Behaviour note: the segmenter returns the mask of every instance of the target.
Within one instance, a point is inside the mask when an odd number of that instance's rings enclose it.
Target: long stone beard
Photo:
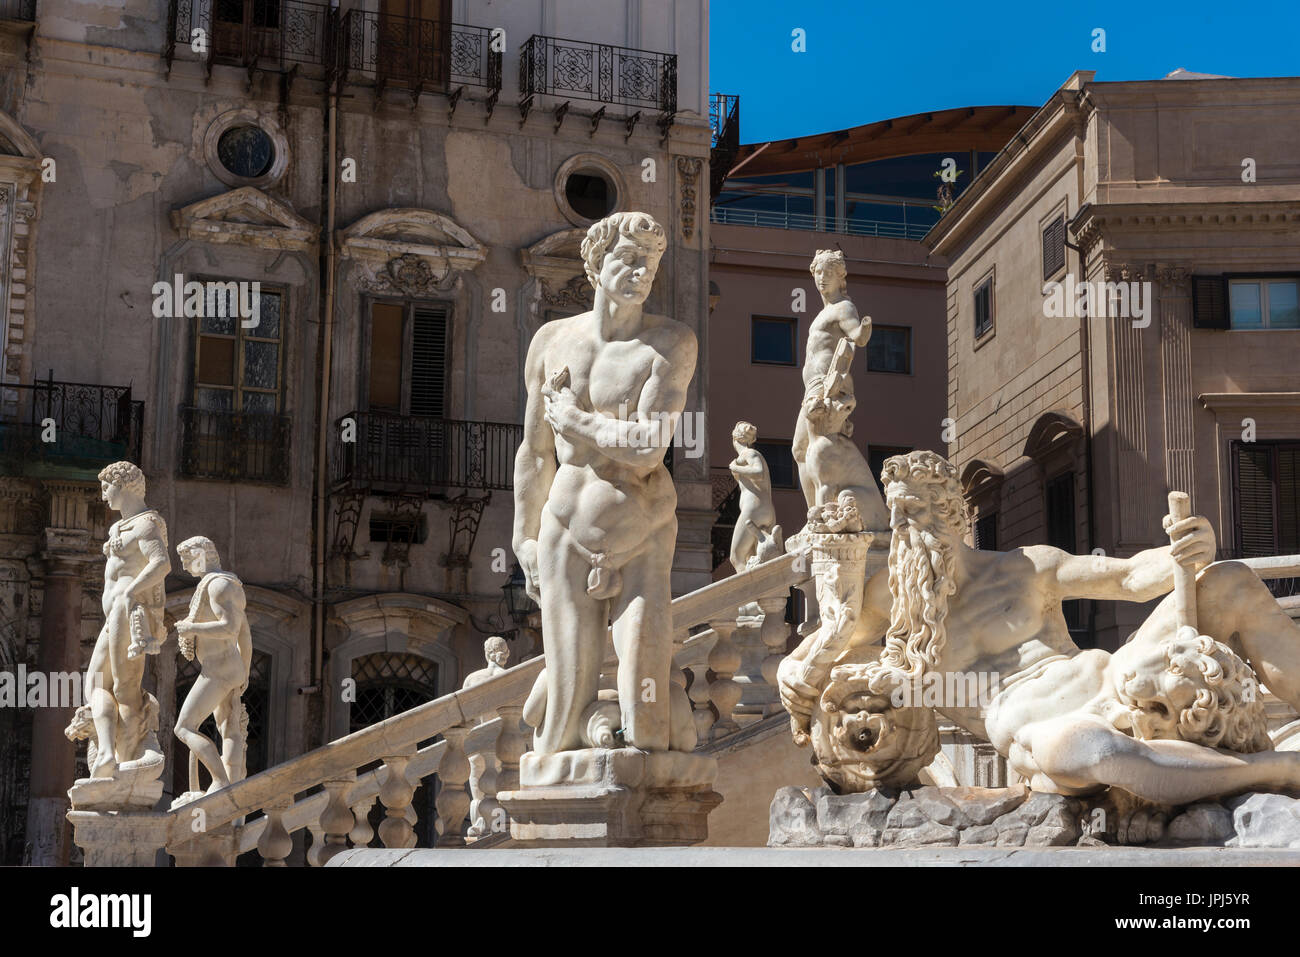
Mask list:
[[[892,597],[891,618],[882,654],[871,682],[873,692],[884,694],[902,682],[918,682],[927,670],[937,668],[947,640],[946,630],[949,596],[955,592],[955,550],[929,530],[913,528],[908,531],[896,530],[892,537],[889,558],[889,585]],[[921,540],[916,546],[910,542],[913,535]]]

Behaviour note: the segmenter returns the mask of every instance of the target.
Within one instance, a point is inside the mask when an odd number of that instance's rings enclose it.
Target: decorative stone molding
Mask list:
[[[960,479],[964,494],[970,499],[984,496],[993,492],[1000,486],[1004,478],[1004,471],[1000,467],[980,459],[973,459],[963,470]]]
[[[172,226],[185,238],[215,244],[234,244],[270,249],[308,251],[314,247],[318,234],[318,228],[296,213],[287,204],[264,193],[252,186],[245,186],[171,211]]]
[[[41,175],[42,154],[34,139],[9,115],[0,110],[0,346],[3,350],[4,363],[0,373],[0,381],[19,381],[29,371],[35,302],[28,292],[34,286],[34,240],[42,182]],[[11,404],[6,398],[4,411],[12,412]]]
[[[621,208],[627,193],[626,183],[619,168],[604,157],[595,153],[579,153],[566,160],[558,169],[553,184],[553,192],[559,210],[569,222],[584,229],[596,221],[577,212],[569,203],[566,193],[567,182],[571,174],[583,171],[604,178],[613,194],[613,201],[610,205],[609,213],[617,211]]]
[[[697,184],[703,165],[703,160],[698,157],[677,156],[676,163],[679,178],[679,208],[683,238],[689,240],[694,235],[697,211]]]
[[[217,116],[205,131],[202,148],[204,158],[216,178],[228,186],[237,187],[246,186],[263,187],[275,184],[285,173],[289,159],[289,140],[272,112],[262,113],[252,109],[242,108],[228,111]],[[261,129],[272,141],[274,154],[270,168],[259,177],[243,177],[232,172],[223,165],[218,155],[218,144],[223,134],[235,127],[252,126]]]
[[[378,211],[363,217],[337,234],[340,258],[354,261],[361,271],[356,285],[369,292],[417,297],[426,297],[454,287],[458,272],[475,270],[486,258],[486,248],[465,229],[449,217],[431,210],[414,208],[395,208]]]
[[[1183,264],[1157,264],[1154,269],[1154,280],[1157,284],[1162,298],[1191,298],[1191,278],[1193,271],[1189,265]]]

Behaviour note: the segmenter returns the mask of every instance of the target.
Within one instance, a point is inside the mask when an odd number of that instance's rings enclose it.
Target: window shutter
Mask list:
[[[412,415],[441,418],[445,415],[446,362],[447,354],[447,315],[445,310],[417,309],[414,313],[412,336],[411,385],[409,410]]]
[[[1278,554],[1294,554],[1300,551],[1300,446],[1283,446],[1276,449],[1278,502],[1277,543]]]
[[[1238,524],[1242,557],[1275,555],[1275,532],[1273,488],[1273,450],[1269,446],[1252,448],[1237,444],[1237,475]]]
[[[1230,329],[1229,314],[1226,305],[1225,287],[1226,281],[1221,276],[1194,276],[1193,281],[1193,324],[1194,328],[1217,329]]]
[[[1050,223],[1044,229],[1042,235],[1042,247],[1043,279],[1047,280],[1065,266],[1065,223],[1063,215]]]

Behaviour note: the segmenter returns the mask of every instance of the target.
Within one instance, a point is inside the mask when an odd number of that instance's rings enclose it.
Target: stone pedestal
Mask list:
[[[86,867],[118,866],[155,867],[157,852],[165,846],[170,819],[168,815],[156,812],[72,810],[67,816],[72,825],[74,843],[84,851]]]
[[[623,847],[682,846],[700,843],[707,838],[707,816],[723,799],[712,787],[717,774],[717,760],[705,755],[681,752],[645,752],[632,748],[614,749],[587,749],[548,755],[525,754],[520,761],[520,789],[500,792],[497,798],[510,816],[513,843],[523,847]]]

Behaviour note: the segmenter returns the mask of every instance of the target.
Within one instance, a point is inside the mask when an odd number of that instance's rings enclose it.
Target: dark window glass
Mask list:
[[[868,343],[867,371],[906,374],[911,373],[911,327],[873,325],[871,337]]]
[[[796,365],[796,323],[794,319],[754,316],[751,320],[751,362],[787,365]]]
[[[260,177],[269,171],[274,160],[274,144],[266,132],[255,126],[237,126],[222,132],[217,145],[218,159],[227,170],[234,175],[246,178]]]
[[[1045,486],[1046,527],[1048,544],[1072,554],[1076,551],[1076,520],[1074,502],[1074,473],[1066,472],[1048,481]],[[1093,643],[1090,636],[1085,633],[1084,604],[1082,600],[1067,600],[1062,603],[1062,611],[1073,638],[1080,647],[1091,647]]]
[[[565,184],[565,196],[573,210],[583,217],[594,220],[601,219],[613,211],[615,198],[614,191],[608,181],[604,176],[591,172],[575,172],[568,177]]]
[[[974,296],[975,330],[976,339],[980,338],[991,330],[993,323],[992,280],[991,277],[983,282],[976,288]]]
[[[763,442],[755,442],[754,447],[762,454],[768,466],[773,488],[793,489],[798,487],[796,471],[790,442],[769,441]]]
[[[911,447],[896,447],[872,444],[868,449],[868,460],[874,479],[883,492],[883,484],[880,477],[885,461],[896,455],[904,455],[913,450]]]
[[[975,548],[983,550],[997,550],[997,513],[990,513],[979,518],[974,525],[974,542]]]

